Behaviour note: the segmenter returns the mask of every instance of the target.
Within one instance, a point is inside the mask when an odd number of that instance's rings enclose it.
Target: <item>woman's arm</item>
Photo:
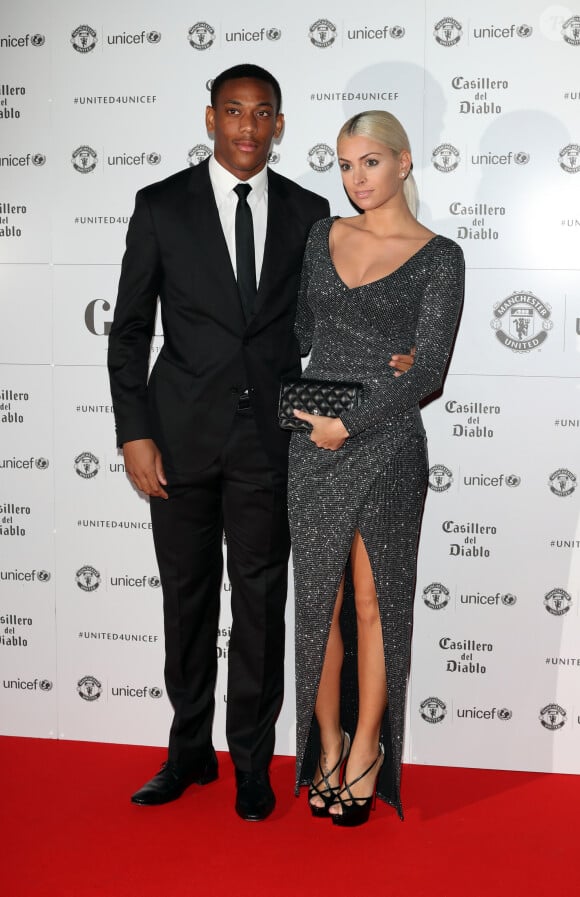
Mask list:
[[[459,246],[452,244],[446,250],[445,255],[431,275],[422,298],[416,333],[416,353],[414,365],[403,377],[395,378],[392,374],[386,375],[379,392],[371,398],[365,399],[359,407],[343,413],[340,418],[351,437],[357,434],[387,417],[412,407],[441,387],[456,329],[463,296],[464,282],[464,263],[463,254]]]
[[[308,300],[308,291],[312,270],[312,250],[313,232],[319,222],[313,225],[307,240],[303,261],[300,286],[298,297],[295,324],[295,333],[299,342],[301,356],[307,355],[311,350],[314,328],[314,314]]]

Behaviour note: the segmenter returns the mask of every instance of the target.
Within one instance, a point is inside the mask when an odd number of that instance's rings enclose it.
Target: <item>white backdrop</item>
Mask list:
[[[2,324],[0,328],[0,732],[7,734],[165,745],[171,711],[164,693],[161,600],[146,501],[131,488],[116,448],[104,358],[126,228],[136,189],[201,160],[212,148],[203,123],[208,81],[229,65],[250,60],[272,70],[283,86],[286,129],[270,160],[277,170],[329,198],[335,214],[350,214],[335,162],[335,135],[346,117],[365,108],[388,108],[401,118],[411,135],[423,222],[462,244],[468,265],[465,311],[444,395],[426,408],[431,470],[421,545],[405,760],[419,763],[580,772],[579,507],[580,203],[580,8],[528,0],[367,2],[360,11],[344,0],[315,5],[299,0],[283,11],[261,0],[244,4],[99,0],[83,11],[70,0],[22,0],[3,11],[0,27],[0,228]],[[287,698],[278,726],[277,752],[294,752],[293,614],[291,593],[288,608]],[[224,581],[215,741],[223,750],[229,583]]]

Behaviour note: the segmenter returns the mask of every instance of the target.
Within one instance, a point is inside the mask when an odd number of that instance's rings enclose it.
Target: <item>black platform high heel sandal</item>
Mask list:
[[[368,821],[371,809],[375,809],[378,777],[384,761],[384,746],[380,743],[377,757],[367,769],[350,783],[345,782],[341,790],[336,794],[335,803],[339,803],[342,809],[342,813],[328,813],[332,818],[333,824],[345,827],[351,827],[358,826]],[[352,795],[351,787],[365,777],[378,764],[372,795],[366,798],[356,798]],[[340,796],[345,792],[349,794],[347,798]]]
[[[350,752],[351,743],[349,734],[343,731],[339,759],[332,769],[326,773],[323,772],[319,761],[318,767],[321,777],[317,783],[312,783],[309,788],[308,799],[309,797],[309,805],[312,815],[319,818],[329,816],[329,807],[334,803],[342,785],[342,780],[346,763]],[[338,771],[340,775],[340,784],[336,787],[331,786],[330,781],[330,777]],[[323,802],[322,806],[315,805],[311,802],[313,798],[320,798]]]

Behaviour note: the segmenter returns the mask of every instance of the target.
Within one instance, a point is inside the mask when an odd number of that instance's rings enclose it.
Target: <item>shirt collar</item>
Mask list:
[[[223,167],[212,155],[209,159],[209,172],[210,178],[216,199],[218,203],[231,193],[236,185],[242,181]],[[256,202],[260,201],[267,192],[267,186],[268,180],[267,165],[263,169],[251,178],[243,182],[250,184]]]

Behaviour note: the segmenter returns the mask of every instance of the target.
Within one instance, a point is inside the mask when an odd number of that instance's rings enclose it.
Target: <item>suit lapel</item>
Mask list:
[[[192,169],[188,193],[191,200],[188,204],[189,223],[192,237],[200,248],[204,259],[208,261],[212,271],[212,293],[211,300],[217,309],[221,306],[223,313],[239,328],[245,329],[245,322],[238,291],[236,280],[209,176],[207,160]]]
[[[285,230],[284,226],[285,214],[285,191],[283,182],[268,169],[268,206],[266,235],[262,268],[257,295],[255,313],[261,308],[279,269],[281,261],[285,254]]]

